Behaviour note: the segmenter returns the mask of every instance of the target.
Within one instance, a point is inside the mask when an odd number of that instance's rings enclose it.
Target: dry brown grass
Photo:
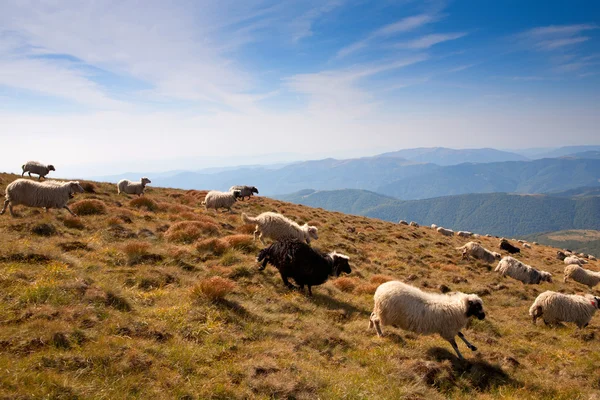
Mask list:
[[[201,281],[191,289],[191,296],[193,300],[200,301],[203,299],[207,299],[212,301],[216,301],[224,299],[226,295],[230,294],[236,287],[235,283],[229,279],[216,276]]]
[[[220,231],[219,227],[214,223],[202,221],[182,221],[174,224],[165,232],[164,236],[168,241],[175,242],[185,243],[189,244],[192,243],[203,236],[209,236],[218,234]]]
[[[100,200],[94,199],[84,199],[76,202],[72,204],[71,209],[75,213],[80,216],[97,215],[106,214],[107,208],[104,202]]]
[[[153,212],[158,210],[159,206],[157,202],[146,196],[143,196],[132,199],[130,202],[130,206],[135,208],[142,209]]]
[[[107,206],[107,213],[72,219],[66,213],[19,207],[20,217],[0,216],[0,398],[217,398],[430,399],[587,399],[597,395],[600,323],[597,315],[583,331],[569,324],[556,328],[531,324],[527,310],[537,295],[545,290],[573,293],[589,290],[575,282],[528,285],[497,275],[481,262],[462,260],[455,248],[469,240],[444,237],[427,228],[415,228],[276,201],[260,196],[234,205],[235,214],[206,214],[199,204],[206,192],[155,188],[140,200],[117,195],[114,185],[94,182],[96,194],[77,194],[73,202],[100,198]],[[479,350],[474,354],[458,343],[467,361],[458,362],[447,342],[437,336],[420,336],[387,326],[383,339],[366,330],[376,287],[388,279],[402,280],[430,292],[448,290],[481,293],[488,318],[470,323],[462,332]],[[292,220],[319,222],[319,239],[312,245],[324,251],[338,250],[350,256],[353,275],[329,281],[314,291],[313,297],[285,288],[275,267],[258,272],[255,257],[261,243],[250,241],[254,226],[241,224],[239,212],[254,214],[283,209]],[[555,249],[536,245],[517,257],[526,263],[561,277],[564,266],[555,256]],[[497,252],[497,239],[481,237],[481,244]],[[0,191],[17,176],[0,174]],[[182,220],[210,227],[206,230],[178,225]],[[166,236],[181,229],[181,241],[172,241]],[[600,270],[599,262],[591,262],[590,269]]]

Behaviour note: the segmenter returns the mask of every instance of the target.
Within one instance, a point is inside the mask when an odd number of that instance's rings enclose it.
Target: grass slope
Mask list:
[[[64,210],[48,212],[18,206],[18,219],[5,215],[0,218],[0,398],[203,399],[267,398],[328,399],[452,398],[587,399],[600,389],[599,352],[600,331],[598,317],[582,332],[570,325],[553,329],[531,323],[527,311],[537,294],[548,289],[572,293],[587,289],[575,283],[561,283],[562,263],[555,259],[555,249],[543,246],[523,250],[519,259],[555,274],[555,283],[532,287],[500,277],[480,262],[462,260],[456,248],[464,239],[443,237],[426,228],[415,228],[257,197],[234,205],[234,214],[207,212],[199,208],[204,192],[149,188],[144,199],[119,197],[113,184],[86,183],[87,192],[70,201],[81,217],[71,219]],[[442,283],[454,290],[478,293],[484,300],[488,319],[473,322],[463,332],[480,350],[476,353],[464,351],[468,361],[457,361],[448,343],[436,336],[422,337],[386,326],[384,339],[366,331],[376,285],[393,277],[435,292]],[[241,225],[240,212],[254,214],[273,209],[299,221],[319,226],[318,248],[342,251],[350,256],[353,273],[315,288],[313,298],[286,289],[272,266],[260,273],[254,263],[258,247],[250,235],[254,227]],[[0,191],[17,176],[0,174]],[[485,246],[496,250],[497,239],[480,238]],[[588,268],[600,269],[596,262]]]

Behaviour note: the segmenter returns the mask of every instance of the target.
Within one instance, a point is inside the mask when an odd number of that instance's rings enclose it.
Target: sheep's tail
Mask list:
[[[22,165],[22,170],[24,173],[25,169],[25,165],[26,164]]]
[[[241,216],[242,221],[247,224],[251,223],[255,223],[257,219],[252,217],[250,217],[244,213],[242,213]]]

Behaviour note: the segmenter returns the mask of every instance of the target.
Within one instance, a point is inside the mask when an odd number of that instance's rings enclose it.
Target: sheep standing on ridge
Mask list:
[[[470,350],[477,351],[476,347],[469,343],[460,331],[466,326],[471,316],[476,316],[480,321],[485,318],[482,300],[475,294],[454,293],[445,295],[424,292],[417,288],[398,281],[389,281],[379,286],[374,295],[374,309],[370,317],[369,328],[375,328],[379,337],[383,336],[380,325],[391,325],[420,334],[428,335],[437,333],[451,344],[459,358],[463,359],[455,340],[455,335],[461,338]]]
[[[470,255],[475,258],[483,261],[490,264],[501,258],[500,254],[492,252],[486,249],[481,245],[475,242],[469,242],[461,247],[455,248],[458,250],[462,250],[462,254],[463,258],[468,259]]]
[[[529,313],[535,325],[537,318],[542,317],[546,325],[552,325],[561,322],[573,322],[581,329],[586,327],[596,312],[600,305],[600,298],[587,294],[585,296],[577,295],[568,295],[551,291],[545,291],[538,296],[530,308]]]
[[[41,178],[46,176],[51,171],[55,171],[55,167],[52,165],[45,165],[35,161],[28,161],[26,164],[22,165],[22,177],[27,171],[30,178],[32,173],[39,175],[38,176],[38,180],[41,180]]]
[[[468,237],[466,238],[473,236],[473,234],[472,232],[464,231],[458,231],[457,234],[457,236],[462,237]]]
[[[435,229],[434,230],[438,228],[439,227],[435,224],[431,224],[431,229]]]
[[[414,221],[411,221],[409,224],[409,226],[415,227],[419,227],[419,224]]]
[[[231,208],[241,194],[239,190],[235,190],[232,192],[222,192],[213,190],[208,192],[204,200],[201,204],[205,206],[206,210],[211,208],[216,211],[220,208],[225,208],[231,212]]]
[[[267,237],[276,240],[286,238],[294,238],[310,244],[311,238],[318,240],[318,229],[305,223],[302,226],[280,214],[272,212],[265,212],[255,217],[248,216],[243,212],[241,216],[243,222],[249,224],[256,224],[256,228],[254,232],[254,240],[260,232],[259,238],[264,245],[265,243],[263,237]]]
[[[565,265],[581,265],[589,263],[586,260],[579,258],[576,256],[569,256],[565,258],[564,257],[563,263],[564,261]]]
[[[144,177],[138,182],[133,182],[129,180],[125,179],[118,182],[117,186],[118,190],[118,194],[124,193],[127,194],[134,194],[139,196],[143,196],[146,185],[152,182],[148,178]]]
[[[551,274],[545,271],[539,271],[532,267],[521,262],[513,257],[507,256],[500,261],[495,269],[496,272],[500,272],[502,276],[509,276],[526,284],[539,284],[544,281],[552,282]]]
[[[295,288],[287,279],[292,278],[300,287],[303,291],[306,284],[308,287],[308,294],[312,296],[311,287],[325,282],[329,276],[338,276],[342,273],[351,273],[351,269],[349,265],[349,258],[345,255],[334,252],[325,254],[313,248],[302,241],[295,239],[284,239],[273,243],[266,248],[261,250],[257,257],[257,261],[263,264],[258,270],[264,270],[268,262],[278,269],[285,285],[290,288]]]
[[[597,285],[600,281],[600,272],[593,271],[585,269],[576,264],[566,265],[564,272],[564,282],[566,283],[569,277],[575,281],[588,286],[591,288]]]
[[[408,222],[404,220],[400,220],[398,223],[398,224],[403,225],[409,225],[409,224]]]
[[[454,236],[454,231],[452,230],[441,227],[439,227],[436,229],[438,233],[440,233],[445,236]]]
[[[229,192],[234,192],[232,191],[239,190],[240,192],[240,197],[243,202],[244,198],[244,197],[248,197],[250,199],[253,195],[254,193],[258,195],[259,192],[257,188],[253,186],[247,186],[238,185],[230,187]]]
[[[18,179],[6,186],[6,198],[2,209],[0,215],[4,214],[8,205],[10,213],[14,218],[13,205],[23,205],[31,207],[66,209],[71,215],[76,216],[68,207],[67,203],[74,193],[83,193],[84,191],[79,182],[75,181],[66,182],[62,184],[49,184],[23,179]]]

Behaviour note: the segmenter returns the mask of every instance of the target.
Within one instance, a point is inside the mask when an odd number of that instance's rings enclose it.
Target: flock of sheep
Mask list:
[[[397,281],[390,281],[380,285],[375,291],[373,311],[369,319],[369,328],[374,328],[379,336],[383,335],[381,326],[390,325],[424,335],[437,333],[451,344],[459,358],[463,359],[455,340],[456,335],[474,352],[477,348],[469,343],[461,332],[471,317],[485,319],[484,303],[477,295],[461,293],[441,294],[425,292],[408,284]],[[310,241],[318,239],[318,229],[307,224],[301,225],[278,213],[266,212],[254,217],[241,213],[243,223],[255,224],[254,239],[265,243],[265,237],[274,241],[258,253],[259,270],[263,270],[269,264],[277,268],[285,285],[290,288],[295,288],[287,279],[292,278],[302,291],[306,285],[311,296],[311,287],[324,283],[329,277],[351,272],[348,256],[336,252],[324,253],[310,246]],[[38,174],[38,181],[17,179],[6,187],[6,198],[0,215],[4,213],[7,206],[14,217],[12,205],[22,205],[33,207],[65,209],[75,216],[66,204],[75,193],[84,191],[79,182],[40,181],[55,167],[34,162],[27,162],[22,168],[24,172]],[[536,298],[529,311],[534,323],[541,317],[547,325],[562,322],[574,322],[580,328],[586,327],[600,305],[600,298],[590,295],[567,295],[546,290]],[[495,271],[527,284],[539,284],[543,282],[552,282],[552,274],[538,270],[510,256],[502,258],[499,253],[488,250],[478,243],[472,241],[456,249],[462,251],[463,258],[473,257],[489,264],[499,260]],[[600,273],[582,268],[592,256],[579,257],[567,251],[559,251],[556,256],[565,262],[564,282],[570,279],[587,285],[591,288],[600,282]],[[258,193],[258,188],[251,186],[232,186],[228,192],[212,191],[208,192],[202,204],[208,209],[224,208],[230,211],[235,202]],[[138,183],[122,179],[117,185],[118,193],[132,194],[142,196],[149,179],[144,177]],[[521,250],[504,239],[500,239],[499,247],[513,255]],[[445,236],[454,236],[454,231],[434,225],[430,227]],[[458,236],[476,238],[480,235],[460,230]],[[403,225],[419,226],[414,222],[399,221]],[[522,242],[525,248],[531,246],[527,243]]]

